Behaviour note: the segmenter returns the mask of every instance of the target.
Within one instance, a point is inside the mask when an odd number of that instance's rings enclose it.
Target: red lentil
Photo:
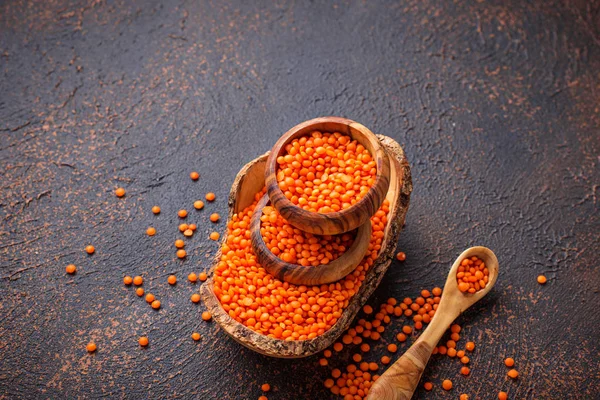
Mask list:
[[[193,171],[193,172],[190,173],[190,178],[195,181],[196,180],[198,180],[200,176],[198,172]]]
[[[193,205],[196,210],[199,210],[203,208],[204,206],[204,202],[200,200],[198,200],[194,202]]]
[[[115,195],[120,198],[121,197],[123,197],[126,193],[125,189],[120,187],[115,190]]]
[[[70,274],[74,274],[76,271],[76,266],[74,264],[71,264],[67,265],[65,269],[66,269],[66,273]]]
[[[158,206],[153,206],[152,208],[152,212],[155,214],[159,214],[161,211],[160,207]]]
[[[446,380],[443,381],[442,384],[443,389],[448,391],[452,389],[453,385],[451,380],[446,379]]]

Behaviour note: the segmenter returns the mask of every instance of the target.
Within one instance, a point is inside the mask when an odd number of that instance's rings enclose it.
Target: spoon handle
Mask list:
[[[410,400],[419,382],[421,376],[428,362],[433,350],[449,326],[458,315],[454,313],[440,314],[436,313],[433,319],[427,328],[407,351],[391,366],[381,375],[370,389],[367,400]]]

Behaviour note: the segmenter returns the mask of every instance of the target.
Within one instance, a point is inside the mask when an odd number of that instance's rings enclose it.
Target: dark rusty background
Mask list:
[[[301,360],[275,360],[258,355],[229,340],[214,323],[203,323],[188,296],[198,288],[183,281],[188,272],[207,269],[218,244],[207,240],[209,212],[226,213],[226,197],[236,172],[246,162],[268,150],[282,133],[301,121],[324,115],[340,115],[359,121],[376,132],[392,136],[404,147],[413,167],[414,193],[399,247],[409,255],[405,264],[395,261],[371,303],[375,305],[390,296],[415,296],[420,289],[442,284],[451,262],[466,247],[479,244],[491,247],[501,260],[499,284],[484,301],[462,316],[463,339],[476,341],[471,377],[460,377],[458,361],[434,355],[425,375],[437,385],[431,394],[418,390],[417,398],[456,398],[463,392],[480,399],[495,399],[500,388],[509,392],[511,399],[593,399],[599,396],[600,278],[599,264],[600,8],[598,1],[515,1],[289,2],[237,3],[185,1],[14,1],[0,4],[0,398],[198,398],[257,399],[264,381],[274,386],[269,399],[328,399],[323,383],[329,369],[317,366],[317,356]],[[199,223],[199,231],[188,246],[190,255],[184,263],[173,257],[178,211],[209,191],[215,191],[219,200],[188,218]],[[123,275],[143,273],[147,288],[161,298],[164,307],[156,313],[121,283]],[[502,360],[514,356],[521,378],[509,381]],[[332,366],[345,366],[352,352],[346,351],[332,359]],[[452,393],[442,393],[439,383],[447,377],[455,381]],[[165,283],[168,273],[177,273],[181,282],[174,289]],[[395,321],[383,336],[389,342],[403,323]],[[91,338],[98,344],[98,352],[90,357],[84,347]],[[117,200],[112,191],[119,185],[128,189],[126,198]],[[68,262],[78,265],[77,275],[67,276],[63,270]],[[148,334],[151,346],[140,350],[136,338]],[[89,258],[82,250],[90,242],[98,252]],[[143,233],[150,224],[159,231],[152,239]],[[187,176],[194,169],[203,175],[195,184]],[[540,272],[550,279],[544,287],[535,282]],[[199,344],[189,338],[195,329],[204,336]],[[164,210],[157,218],[149,210],[156,203]],[[372,354],[384,355],[381,343]]]

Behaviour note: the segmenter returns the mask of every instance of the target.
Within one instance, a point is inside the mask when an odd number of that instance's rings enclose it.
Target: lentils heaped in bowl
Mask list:
[[[333,133],[315,131],[308,135],[295,139],[285,146],[285,153],[277,158],[277,182],[284,195],[294,204],[306,210],[314,212],[325,213],[340,211],[351,207],[364,197],[375,182],[377,171],[376,163],[370,153],[362,144],[348,136],[337,132]]]

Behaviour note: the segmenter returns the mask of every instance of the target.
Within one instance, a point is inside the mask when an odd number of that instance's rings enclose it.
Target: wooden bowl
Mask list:
[[[258,203],[252,217],[250,226],[252,247],[259,263],[263,267],[273,276],[281,280],[297,285],[306,285],[311,286],[331,283],[342,279],[356,268],[364,257],[367,251],[372,231],[370,219],[358,228],[355,239],[350,247],[336,259],[325,265],[313,266],[304,266],[283,261],[270,250],[265,243],[260,232],[262,211],[269,202],[269,197],[265,194]]]
[[[331,345],[341,334],[347,330],[358,312],[377,287],[390,265],[393,258],[398,237],[403,227],[412,189],[412,185],[410,167],[402,149],[393,139],[378,134],[378,139],[391,157],[390,186],[386,197],[390,202],[390,209],[379,256],[367,273],[358,291],[350,301],[335,325],[325,333],[313,339],[301,341],[288,341],[271,338],[253,331],[235,320],[223,309],[213,290],[213,278],[214,270],[220,259],[221,251],[217,252],[213,266],[209,272],[209,277],[200,290],[205,306],[222,329],[237,342],[259,353],[269,356],[283,358],[297,358],[309,356],[319,352]],[[241,169],[234,181],[229,198],[229,218],[253,203],[255,194],[264,187],[264,173],[268,153],[250,162]],[[222,241],[226,241],[225,234]]]
[[[265,180],[268,194],[272,204],[284,218],[294,226],[306,232],[322,235],[330,235],[343,233],[357,228],[362,225],[378,210],[386,196],[390,183],[390,161],[388,155],[375,135],[366,127],[354,121],[338,117],[323,117],[310,120],[297,125],[284,134],[276,143],[272,149],[268,158],[265,173]],[[278,167],[277,158],[285,153],[285,146],[293,140],[309,134],[314,131],[329,132],[339,132],[347,135],[356,140],[366,148],[371,154],[376,163],[377,171],[375,182],[366,195],[351,207],[337,212],[321,213],[306,210],[292,203],[284,194],[278,184],[276,176]]]

